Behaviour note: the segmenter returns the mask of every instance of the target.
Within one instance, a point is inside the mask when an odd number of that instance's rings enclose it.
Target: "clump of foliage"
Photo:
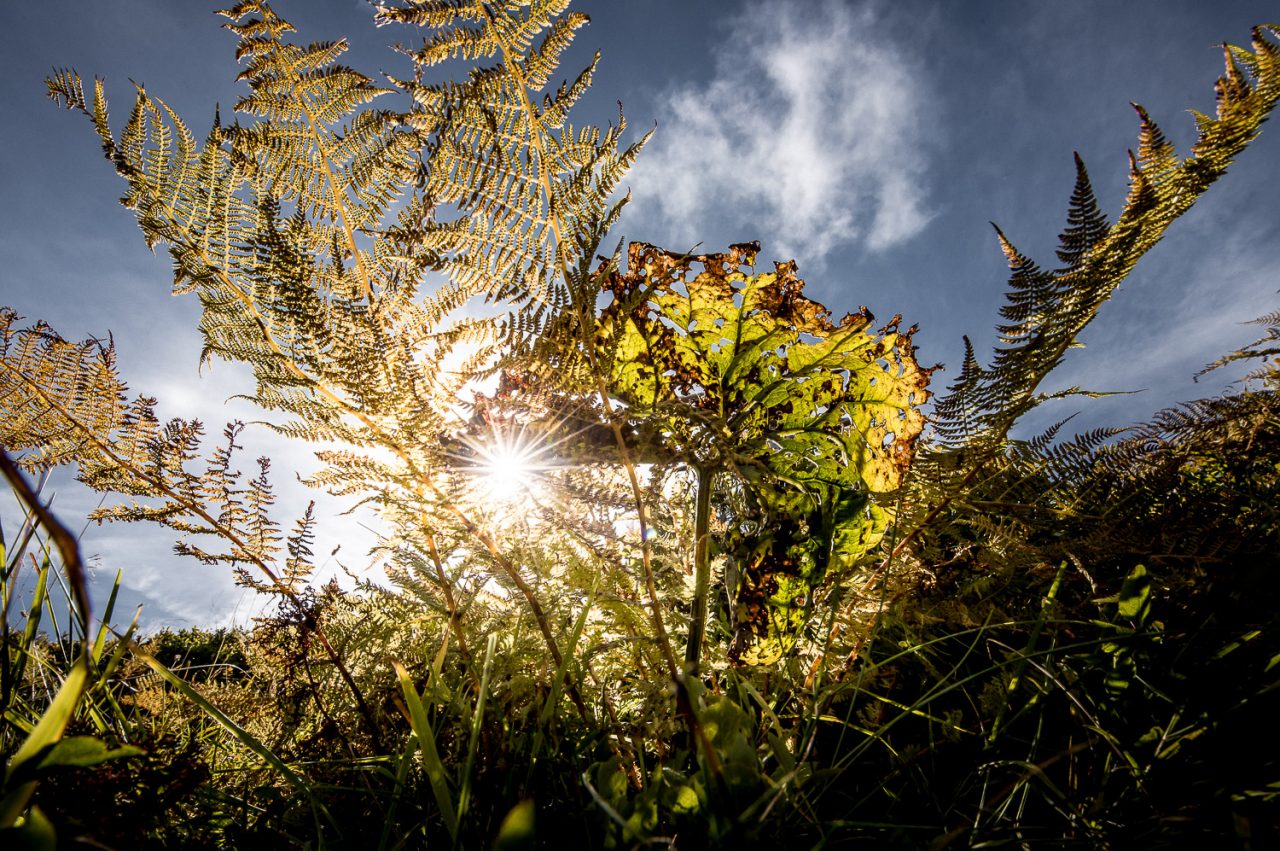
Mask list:
[[[695,476],[695,605],[685,662],[692,667],[700,661],[710,567],[712,509],[726,525],[717,546],[726,558],[735,636],[731,656],[757,665],[778,661],[810,619],[809,599],[831,579],[866,563],[884,536],[891,510],[873,497],[899,488],[922,425],[929,371],[918,368],[908,332],[898,332],[899,317],[878,332],[867,333],[874,319],[865,308],[833,324],[825,307],[804,297],[794,263],[777,264],[774,273],[750,274],[759,245],[735,245],[728,255],[682,256],[640,244],[630,246],[627,275],[612,273],[603,284],[615,298],[603,311],[600,334],[612,343],[610,387],[625,405],[642,445],[692,471]],[[691,278],[694,261],[704,268]]]
[[[22,634],[5,631],[3,752],[9,757],[0,828],[39,848],[77,836],[126,847],[531,847],[536,844],[816,847],[835,842],[904,847],[1043,843],[1078,847],[1272,841],[1280,765],[1265,755],[1236,770],[1222,756],[1246,752],[1276,707],[1277,621],[1259,594],[1276,567],[1277,501],[1275,332],[1223,360],[1261,359],[1260,372],[1236,394],[1171,410],[1132,431],[1013,439],[1014,425],[1050,397],[1038,389],[1125,276],[1256,135],[1280,94],[1280,48],[1260,29],[1250,49],[1229,47],[1215,116],[1198,116],[1198,143],[1181,159],[1143,110],[1128,199],[1113,224],[1099,211],[1081,161],[1054,272],[1044,270],[998,235],[1013,272],[993,363],[982,366],[972,345],[957,379],[924,416],[929,380],[898,317],[877,330],[867,309],[838,320],[805,295],[794,262],[756,270],[757,243],[692,257],[641,244],[600,256],[626,199],[615,192],[645,140],[623,145],[624,126],[575,129],[568,120],[595,67],[556,87],[559,58],[587,19],[567,4],[414,2],[378,8],[378,22],[421,29],[421,48],[401,48],[414,73],[379,83],[340,63],[344,41],[299,45],[269,4],[249,0],[225,11],[249,89],[229,126],[218,115],[202,144],[167,106],[140,87],[124,129],[112,131],[101,81],[89,96],[73,71],[49,79],[50,96],[91,119],[149,244],[168,247],[176,290],[200,299],[205,356],[249,364],[258,406],[283,416],[272,429],[320,445],[311,484],[376,506],[388,530],[379,547],[389,580],[348,590],[315,579],[313,508],[287,529],[275,517],[268,458],[243,473],[237,422],[209,449],[199,421],[157,422],[153,398],[128,396],[109,340],[74,343],[0,310],[0,435],[8,476],[32,518],[4,567],[6,626],[14,579],[32,540],[45,554]],[[92,630],[78,551],[8,458],[31,473],[75,463],[83,483],[121,498],[91,515],[99,521],[162,523],[178,534],[177,553],[229,568],[275,605],[250,628],[136,637]],[[56,551],[69,580],[76,626],[62,636],[38,637]],[[536,470],[512,501],[493,480],[504,465]]]

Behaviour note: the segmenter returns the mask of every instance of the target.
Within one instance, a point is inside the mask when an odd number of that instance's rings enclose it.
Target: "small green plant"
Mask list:
[[[109,732],[115,716],[112,695],[103,685],[120,662],[120,654],[105,656],[107,631],[105,619],[90,642],[92,624],[85,571],[75,539],[48,511],[6,452],[0,450],[0,468],[25,512],[22,526],[11,545],[0,529],[0,600],[3,606],[3,655],[0,659],[0,704],[5,722],[0,732],[0,754],[6,759],[0,790],[0,838],[32,848],[53,849],[57,841],[56,827],[32,798],[41,781],[60,771],[90,767],[142,753],[133,745],[111,747],[98,736]],[[53,644],[39,633],[41,621],[53,600],[50,578],[56,563],[64,576],[68,620],[64,633],[53,627],[62,659],[41,653]],[[27,555],[37,572],[21,635],[9,629],[9,611],[15,599],[20,570]],[[99,735],[64,735],[73,719],[86,714],[94,719]],[[62,679],[51,693],[49,682]]]

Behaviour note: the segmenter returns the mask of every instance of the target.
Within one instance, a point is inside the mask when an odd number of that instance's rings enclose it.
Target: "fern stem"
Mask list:
[[[455,637],[465,666],[474,683],[479,686],[474,669],[473,658],[468,647],[462,626],[460,613],[453,592],[453,584],[446,573],[437,547],[435,533],[428,531],[425,536],[429,555],[437,573],[437,577],[444,595],[449,618],[449,626]]]

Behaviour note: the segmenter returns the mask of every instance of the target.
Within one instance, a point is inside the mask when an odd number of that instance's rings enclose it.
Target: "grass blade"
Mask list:
[[[497,639],[497,633],[489,633],[479,692],[472,722],[466,760],[462,777],[458,810],[459,819],[464,818],[470,801],[472,774],[478,747],[493,660]],[[455,837],[455,848],[457,842]]]
[[[162,677],[161,678],[198,707],[216,723],[235,738],[245,747],[273,768],[296,789],[307,797],[313,809],[334,827],[338,827],[332,816],[318,799],[308,782],[260,741],[207,699],[198,691],[154,657],[141,648],[136,642],[128,641],[128,646],[135,656]]]
[[[106,638],[121,584],[123,571],[118,570],[110,595],[100,621],[98,632],[93,645],[92,660],[95,665],[100,662],[104,647]]]
[[[55,743],[60,739],[79,702],[88,678],[88,658],[82,653],[73,665],[54,698],[22,745],[10,760],[6,770],[6,777],[13,775],[25,762],[40,754],[46,747]],[[35,782],[30,780],[9,793],[0,804],[0,828],[11,827],[24,810],[35,787]]]
[[[404,666],[394,659],[392,663],[396,671],[409,715],[410,723],[423,754],[424,765],[433,794],[452,841],[457,842],[458,818],[447,783],[447,774],[440,757],[432,729],[428,719],[425,707]]]

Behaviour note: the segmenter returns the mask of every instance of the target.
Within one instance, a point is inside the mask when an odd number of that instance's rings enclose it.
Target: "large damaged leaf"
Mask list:
[[[873,316],[864,308],[834,323],[827,308],[806,297],[794,263],[778,263],[771,272],[754,272],[758,244],[737,244],[724,254],[687,256],[637,242],[630,247],[627,272],[610,275],[605,284],[615,296],[601,318],[602,342],[612,359],[612,391],[624,404],[642,439],[670,459],[705,473],[713,488],[713,502],[726,527],[716,544],[737,576],[734,657],[746,662],[769,662],[785,652],[804,625],[812,593],[829,578],[856,566],[878,547],[892,514],[876,497],[894,491],[902,481],[924,421],[918,407],[926,400],[929,372],[915,360],[910,329],[900,332],[897,318],[873,333]]]

